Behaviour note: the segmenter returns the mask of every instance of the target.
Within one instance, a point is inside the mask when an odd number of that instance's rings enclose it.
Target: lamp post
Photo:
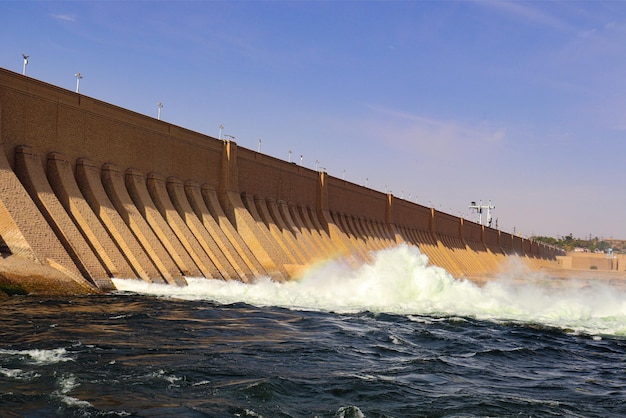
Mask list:
[[[479,224],[482,225],[482,216],[483,210],[486,210],[487,214],[487,226],[491,227],[492,221],[492,219],[491,210],[496,208],[492,205],[490,200],[488,205],[484,205],[483,206],[482,201],[478,204],[474,201],[473,200],[469,206],[469,209],[473,209],[474,210],[478,213],[479,217]]]
[[[26,73],[26,67],[28,64],[28,60],[29,56],[25,54],[21,54],[23,55],[23,74],[25,77]]]
[[[76,82],[76,93],[79,93],[80,79],[82,79],[80,72],[76,73],[75,72]]]
[[[162,102],[160,102],[157,104],[158,110],[157,115],[157,119],[160,120],[161,114],[161,110],[163,106]]]

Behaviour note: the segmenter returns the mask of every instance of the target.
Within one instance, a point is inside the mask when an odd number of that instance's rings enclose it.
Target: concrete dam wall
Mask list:
[[[356,265],[368,260],[372,251],[404,243],[417,246],[436,265],[443,267],[455,277],[481,277],[496,274],[505,258],[516,255],[533,267],[554,266],[559,250],[386,194],[244,148],[231,141],[223,141],[17,74],[0,68],[0,245],[4,258],[18,257],[59,272],[58,285],[98,290],[113,288],[111,277],[140,279],[151,282],[184,285],[185,276],[247,281],[265,275],[277,280],[296,278],[305,267],[320,260],[343,256]]]

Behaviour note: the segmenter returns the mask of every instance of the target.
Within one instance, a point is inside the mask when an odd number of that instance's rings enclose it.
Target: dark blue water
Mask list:
[[[294,310],[270,306],[261,308],[242,303],[220,304],[204,300],[183,300],[134,293],[60,299],[20,296],[0,301],[3,322],[0,328],[0,417],[322,417],[540,417],[553,416],[602,417],[626,415],[626,341],[621,337],[592,335],[532,322],[478,319],[472,316],[374,313],[370,312],[341,313]]]
[[[432,266],[416,247],[402,246],[374,253],[371,263],[356,267],[337,259],[311,267],[298,282],[278,283],[261,278],[252,284],[189,278],[186,288],[115,279],[118,294],[61,299],[21,296],[0,300],[2,324],[0,331],[0,417],[128,417],[531,417],[560,416],[587,417],[625,416],[626,292],[620,281],[614,283],[600,277],[593,280],[552,280],[539,273],[525,270],[523,263],[514,263],[498,279],[481,287],[465,280],[455,280],[443,270]]]

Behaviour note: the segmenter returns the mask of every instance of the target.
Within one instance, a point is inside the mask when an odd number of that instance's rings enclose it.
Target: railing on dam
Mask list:
[[[372,252],[402,243],[418,246],[433,264],[441,266],[457,277],[495,274],[506,257],[516,255],[536,266],[554,263],[558,250],[438,211],[237,146],[234,142],[215,139],[5,70],[0,72],[0,235],[9,252],[56,269],[79,282],[104,289],[112,287],[110,277],[143,279],[152,282],[185,284],[185,275],[247,282],[262,275],[281,281],[296,277],[306,266],[323,259],[346,257],[356,264],[368,260]]]

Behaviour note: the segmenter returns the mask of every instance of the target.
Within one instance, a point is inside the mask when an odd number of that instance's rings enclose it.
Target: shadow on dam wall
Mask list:
[[[434,265],[442,266],[455,277],[483,277],[497,273],[502,262],[509,256],[518,256],[534,267],[553,266],[559,251],[554,248],[478,224],[244,148],[231,141],[223,141],[26,77],[0,68],[0,236],[5,258],[18,257],[59,272],[63,278],[53,286],[78,286],[87,289],[113,289],[110,277],[139,279],[156,283],[185,284],[185,276],[247,281],[263,275],[281,281],[297,277],[304,267],[322,259],[344,257],[356,265],[369,260],[371,252],[402,243],[418,246]]]

